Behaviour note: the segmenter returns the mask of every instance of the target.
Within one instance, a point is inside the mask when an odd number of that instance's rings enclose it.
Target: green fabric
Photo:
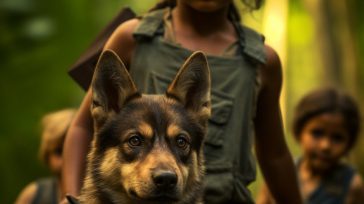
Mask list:
[[[211,70],[212,88],[212,116],[209,121],[208,132],[205,142],[204,149],[207,173],[205,181],[205,203],[211,204],[218,203],[253,203],[252,198],[246,187],[249,183],[255,180],[256,174],[255,161],[251,151],[253,143],[253,118],[255,114],[256,92],[258,83],[257,78],[257,66],[266,62],[266,58],[264,50],[263,37],[252,30],[235,23],[240,39],[241,48],[235,57],[206,56]],[[163,15],[166,10],[157,10],[144,16],[140,24],[133,34],[137,40],[137,45],[130,68],[130,73],[141,92],[148,93],[164,93],[180,67],[183,63],[193,52],[174,44],[167,42],[163,39]]]

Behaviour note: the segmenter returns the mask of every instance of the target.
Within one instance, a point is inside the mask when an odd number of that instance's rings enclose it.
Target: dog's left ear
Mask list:
[[[93,116],[96,121],[96,126],[102,125],[106,118],[111,114],[118,113],[126,102],[131,98],[135,96],[140,96],[135,85],[130,76],[125,66],[116,53],[110,50],[105,50],[101,55],[97,64],[91,84],[92,88],[92,98],[93,102],[92,104],[91,111]]]
[[[188,58],[184,64],[180,69],[175,78],[168,88],[166,93],[167,97],[171,97],[176,99],[182,103],[189,110],[193,111],[198,114],[202,121],[206,121],[209,117],[211,113],[211,105],[210,94],[211,84],[210,73],[206,57],[202,52],[195,52]]]

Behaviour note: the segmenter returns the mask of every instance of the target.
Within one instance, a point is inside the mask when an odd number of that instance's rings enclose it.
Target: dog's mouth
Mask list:
[[[137,194],[136,191],[132,190],[129,190],[129,193],[134,199],[144,201],[161,202],[167,202],[165,203],[175,202],[179,200],[179,199],[176,193],[174,192],[156,192],[152,193],[146,197],[142,197]]]

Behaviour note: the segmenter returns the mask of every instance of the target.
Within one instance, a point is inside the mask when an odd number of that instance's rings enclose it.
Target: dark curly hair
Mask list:
[[[349,134],[349,143],[347,149],[348,151],[352,148],[356,141],[359,133],[360,127],[360,116],[359,109],[355,101],[348,95],[336,89],[332,88],[327,88],[323,89],[316,90],[303,97],[296,107],[293,122],[293,133],[298,141],[302,130],[307,122],[312,118],[318,115],[325,113],[340,113],[343,117],[345,122],[345,126]]]
[[[244,5],[251,11],[260,9],[264,1],[265,0],[241,0]],[[168,7],[170,7],[172,8],[176,6],[176,0],[161,0],[153,7],[149,10],[152,11]],[[231,3],[230,8],[230,12],[229,10],[230,15],[229,15],[230,17],[239,21],[241,20],[241,18],[238,10],[234,3]]]

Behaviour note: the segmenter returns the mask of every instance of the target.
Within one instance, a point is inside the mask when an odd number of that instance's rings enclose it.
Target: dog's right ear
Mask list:
[[[169,86],[167,90],[166,95],[175,99],[182,103],[188,110],[192,111],[198,115],[201,122],[205,123],[210,116],[211,112],[211,101],[210,96],[211,84],[210,73],[208,63],[205,55],[201,52],[194,52],[186,61],[182,67],[181,67],[172,83]]]
[[[101,126],[110,114],[114,114],[119,112],[124,104],[131,98],[140,96],[135,85],[132,80],[125,66],[116,53],[110,50],[105,50],[101,55],[95,69],[91,85],[92,87],[92,104],[91,111],[94,118],[97,126]]]

